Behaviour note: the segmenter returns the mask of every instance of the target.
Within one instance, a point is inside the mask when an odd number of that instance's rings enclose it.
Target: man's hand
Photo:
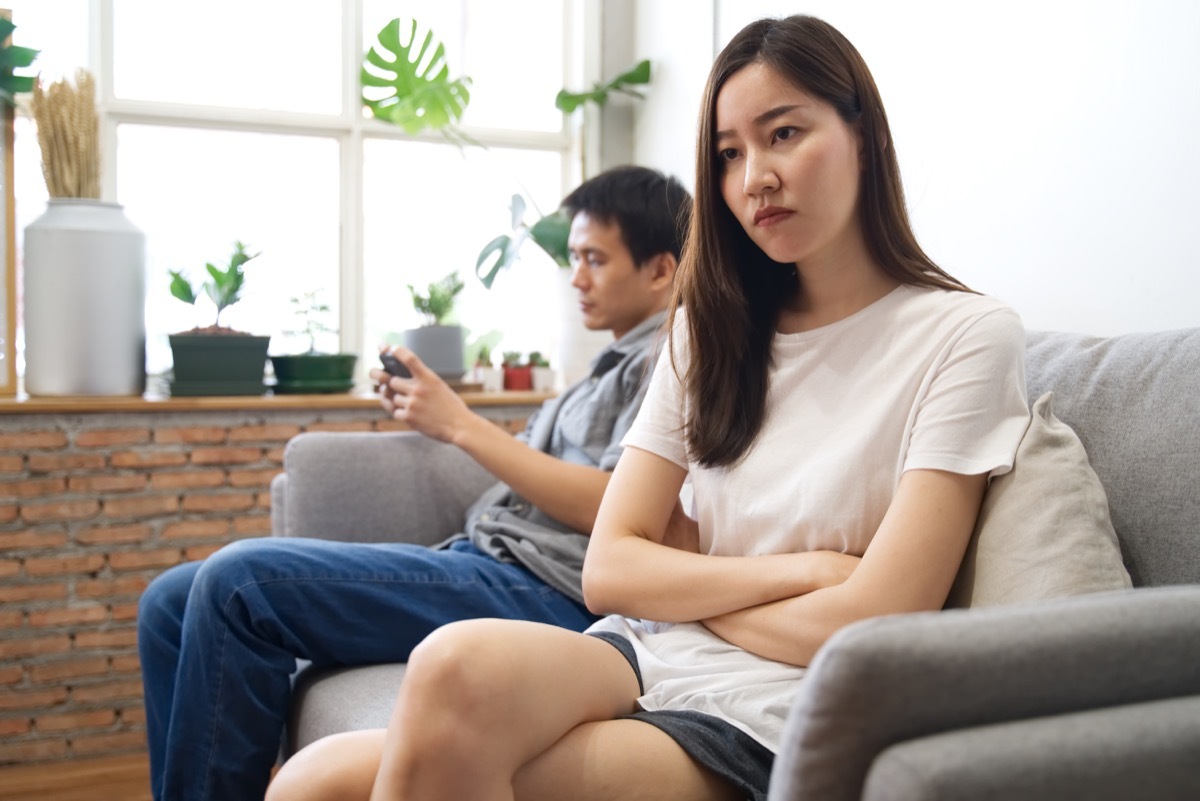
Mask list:
[[[412,378],[403,378],[391,375],[379,366],[370,370],[370,377],[378,384],[381,405],[394,419],[404,422],[420,433],[443,442],[455,443],[457,438],[476,417],[455,391],[411,351],[398,345],[389,350],[411,372]]]

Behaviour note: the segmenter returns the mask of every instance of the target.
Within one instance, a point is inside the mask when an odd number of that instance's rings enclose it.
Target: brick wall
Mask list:
[[[376,408],[316,411],[178,412],[7,415],[0,418],[0,764],[57,760],[135,751],[145,747],[145,721],[136,644],[137,598],[151,579],[170,565],[203,558],[232,540],[270,533],[270,479],[281,471],[284,444],[301,431],[336,430],[373,431],[399,428]],[[503,407],[483,412],[511,431],[523,428],[526,409]]]

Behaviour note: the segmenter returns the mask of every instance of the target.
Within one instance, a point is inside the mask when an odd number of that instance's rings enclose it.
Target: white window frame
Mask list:
[[[330,137],[338,142],[340,157],[340,196],[339,313],[340,347],[347,352],[365,353],[362,300],[364,283],[362,191],[364,141],[373,137],[444,143],[440,134],[407,135],[395,126],[361,115],[358,75],[364,49],[361,0],[342,0],[343,72],[343,104],[339,115],[329,115],[137,101],[116,98],[114,90],[114,0],[89,0],[90,69],[96,75],[102,146],[102,197],[118,199],[116,152],[118,126],[129,124]],[[593,109],[566,118],[561,132],[551,133],[463,127],[468,136],[487,147],[521,147],[559,152],[563,165],[563,195],[583,178],[584,164],[599,164],[599,116]],[[564,0],[564,73],[571,86],[588,86],[599,80],[601,41],[602,0]]]

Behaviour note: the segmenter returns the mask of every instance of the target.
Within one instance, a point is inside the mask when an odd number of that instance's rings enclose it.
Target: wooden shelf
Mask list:
[[[292,394],[278,395],[187,397],[168,397],[156,395],[113,397],[75,396],[69,397],[37,397],[19,396],[0,399],[0,415],[7,414],[162,412],[291,409],[355,409],[379,407],[379,397],[370,393],[332,393],[307,395]],[[555,392],[492,392],[470,391],[459,393],[467,405],[473,407],[536,406],[553,397]]]

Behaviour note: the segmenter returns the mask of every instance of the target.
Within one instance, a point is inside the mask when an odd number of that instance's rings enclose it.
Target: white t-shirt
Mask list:
[[[766,414],[759,436],[741,461],[730,467],[702,468],[689,459],[682,433],[687,403],[667,348],[663,349],[642,409],[622,444],[652,452],[688,470],[693,492],[693,515],[699,523],[701,552],[716,555],[750,555],[830,549],[862,556],[881,522],[905,470],[936,469],[963,474],[1007,473],[1029,418],[1024,379],[1024,330],[1016,313],[993,298],[969,293],[903,286],[852,316],[813,331],[775,335]],[[632,641],[646,690],[638,703],[646,710],[690,709],[723,718],[774,752],[803,668],[758,657],[720,639],[698,623],[666,624],[609,616],[589,630],[618,632]],[[676,326],[676,363],[682,371],[687,363],[686,328]]]

